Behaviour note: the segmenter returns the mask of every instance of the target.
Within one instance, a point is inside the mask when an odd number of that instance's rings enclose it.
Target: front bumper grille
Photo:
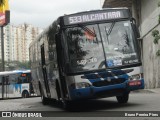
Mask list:
[[[124,78],[119,78],[117,79],[111,79],[110,81],[108,80],[99,81],[91,83],[93,84],[93,86],[98,87],[111,85],[120,84],[125,82],[127,80]]]

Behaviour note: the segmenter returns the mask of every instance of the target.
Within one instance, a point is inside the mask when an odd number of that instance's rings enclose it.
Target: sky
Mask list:
[[[62,15],[67,14],[75,13],[77,12],[89,10],[101,9],[102,4],[104,0],[9,0],[10,11],[11,21],[10,19],[11,24],[15,25],[19,25],[25,23],[31,24],[36,27],[44,28],[51,24],[55,19]]]

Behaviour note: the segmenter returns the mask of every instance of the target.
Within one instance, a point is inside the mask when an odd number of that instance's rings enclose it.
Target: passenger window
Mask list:
[[[18,83],[18,76],[16,75],[9,75],[9,78],[10,84],[14,84]]]
[[[2,85],[2,76],[0,76],[0,85]]]

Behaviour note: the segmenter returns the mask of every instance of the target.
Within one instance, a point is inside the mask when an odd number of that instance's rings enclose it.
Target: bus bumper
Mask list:
[[[142,80],[128,81],[128,80],[121,84],[112,85],[100,87],[95,87],[93,86],[85,88],[77,89],[70,89],[70,100],[71,100],[87,99],[87,98],[89,99],[96,98],[111,97],[121,95],[126,92],[128,92],[140,89],[144,89],[144,79],[140,79]]]

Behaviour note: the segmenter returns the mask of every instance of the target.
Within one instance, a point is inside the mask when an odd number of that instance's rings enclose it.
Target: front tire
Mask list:
[[[49,104],[49,99],[44,96],[44,93],[40,84],[39,83],[40,94],[43,106],[44,105],[45,105]]]
[[[118,103],[127,103],[129,98],[129,93],[124,93],[124,94],[120,96],[116,96]]]
[[[73,103],[71,101],[63,100],[62,101],[62,105],[63,109],[67,110],[68,111],[72,111],[73,107]]]
[[[22,98],[28,98],[29,96],[29,95],[28,91],[23,91],[22,94]]]
[[[41,97],[42,103],[43,105],[47,105],[49,101],[48,98],[44,97],[43,93],[42,95],[41,93]]]

